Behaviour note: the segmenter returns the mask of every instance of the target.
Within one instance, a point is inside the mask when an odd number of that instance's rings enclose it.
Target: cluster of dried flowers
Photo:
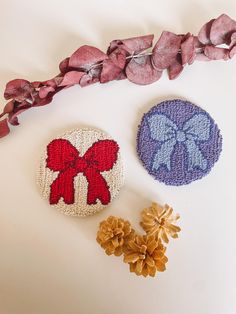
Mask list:
[[[166,248],[162,242],[169,243],[169,237],[176,238],[178,237],[178,233],[181,229],[175,225],[176,221],[179,219],[179,215],[173,215],[173,209],[167,205],[161,206],[154,202],[149,208],[143,210],[141,214],[142,220],[140,224],[146,233],[145,235],[138,235],[131,226],[129,222],[117,217],[111,216],[100,223],[99,229],[97,235],[97,241],[105,251],[107,255],[124,256],[124,262],[129,264],[131,273],[132,271],[137,275],[147,277],[148,275],[154,277],[158,271],[161,272],[165,270],[168,259],[165,255]]]
[[[203,26],[197,37],[189,33],[179,35],[166,31],[163,32],[151,51],[147,50],[153,46],[153,35],[143,36],[121,40],[113,40],[110,45],[106,53],[92,46],[86,45],[82,46],[69,57],[62,61],[59,66],[60,72],[57,76],[49,80],[41,82],[39,81],[30,82],[23,79],[16,79],[7,83],[4,95],[5,99],[9,101],[4,108],[0,118],[7,116],[0,121],[0,137],[6,136],[10,132],[9,125],[18,125],[18,115],[24,111],[34,107],[47,105],[51,102],[55,94],[65,88],[78,84],[82,87],[98,82],[102,83],[106,83],[113,80],[121,80],[126,78],[133,83],[145,85],[150,84],[160,79],[163,71],[167,68],[170,80],[176,78],[182,71],[185,65],[191,64],[196,60],[204,61],[219,60],[227,60],[232,58],[236,53],[236,21],[232,20],[229,16],[223,14],[217,18],[210,21]]]

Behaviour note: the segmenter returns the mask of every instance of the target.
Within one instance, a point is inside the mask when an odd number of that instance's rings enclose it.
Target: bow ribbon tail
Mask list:
[[[65,203],[69,205],[74,203],[74,197],[75,193],[74,186],[74,178],[77,174],[76,172],[73,168],[69,168],[69,169],[59,173],[58,177],[55,179],[51,185],[50,194],[50,203],[51,205],[56,204],[58,203],[61,197],[63,198]]]
[[[188,170],[193,170],[194,167],[198,167],[203,170],[205,170],[207,167],[207,161],[204,157],[199,148],[195,142],[194,139],[190,138],[191,139],[187,139],[185,143],[188,155]]]
[[[174,149],[174,147],[176,143],[176,139],[175,138],[171,138],[173,139],[168,140],[162,144],[159,150],[158,149],[158,153],[155,154],[153,161],[152,167],[154,170],[158,170],[161,165],[165,165],[170,172],[171,168],[171,155]]]
[[[106,181],[103,177],[98,170],[92,167],[88,167],[84,173],[87,179],[88,185],[87,202],[89,205],[96,204],[98,199],[100,200],[103,205],[107,205],[110,201],[111,198],[109,188]]]

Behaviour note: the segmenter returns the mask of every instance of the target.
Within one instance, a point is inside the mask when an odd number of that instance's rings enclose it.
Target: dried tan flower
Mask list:
[[[166,248],[162,245],[161,241],[154,237],[156,236],[144,235],[145,236],[136,235],[133,239],[128,242],[126,249],[124,253],[124,262],[130,264],[130,271],[133,272],[139,276],[141,275],[145,277],[150,276],[154,277],[157,271],[163,272],[166,268],[165,265],[168,260],[166,256],[165,257],[165,252]]]
[[[131,226],[129,222],[117,217],[111,216],[105,220],[100,223],[99,228],[97,235],[97,241],[105,251],[107,255],[113,255],[118,256],[122,255],[124,247],[128,241],[134,237],[134,231]]]
[[[162,240],[166,243],[170,242],[169,241],[168,237],[178,238],[178,232],[182,229],[174,224],[179,219],[179,215],[174,215],[173,210],[170,206],[166,205],[162,206],[154,202],[149,208],[143,210],[141,214],[142,218],[142,222],[140,224],[144,230],[148,235],[153,235]]]

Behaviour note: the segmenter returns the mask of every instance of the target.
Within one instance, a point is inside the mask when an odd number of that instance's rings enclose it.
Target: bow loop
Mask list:
[[[210,133],[210,121],[208,117],[204,114],[201,113],[194,115],[192,118],[186,121],[183,127],[183,130],[188,137],[191,136],[195,139],[194,140],[204,141],[209,139]]]
[[[117,158],[117,154],[119,149],[118,145],[115,141],[111,140],[101,140],[99,141],[94,143],[87,151],[84,155],[83,157],[89,164],[94,166],[95,168],[101,172],[110,170]]]
[[[54,139],[47,147],[47,156],[46,164],[48,168],[54,171],[62,171],[66,169],[72,164],[76,161],[75,160],[79,157],[79,154],[76,148],[68,141],[64,139]]]
[[[175,132],[178,128],[176,124],[163,114],[157,114],[148,118],[148,122],[150,130],[151,138],[154,140],[163,142],[172,138],[175,136]]]

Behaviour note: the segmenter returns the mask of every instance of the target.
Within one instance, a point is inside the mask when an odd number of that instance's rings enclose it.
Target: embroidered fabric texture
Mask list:
[[[151,175],[156,179],[169,185],[184,185],[201,178],[209,173],[214,164],[218,160],[222,147],[222,137],[218,127],[208,113],[190,102],[177,99],[175,100],[165,101],[154,107],[150,111],[144,115],[138,132],[137,141],[137,152],[144,166]]]
[[[54,207],[65,214],[75,216],[86,216],[94,214],[107,206],[119,192],[124,180],[122,163],[118,144],[106,133],[95,129],[77,129],[66,133],[56,139],[53,140],[48,144],[41,161],[37,177],[37,181],[42,195]]]

